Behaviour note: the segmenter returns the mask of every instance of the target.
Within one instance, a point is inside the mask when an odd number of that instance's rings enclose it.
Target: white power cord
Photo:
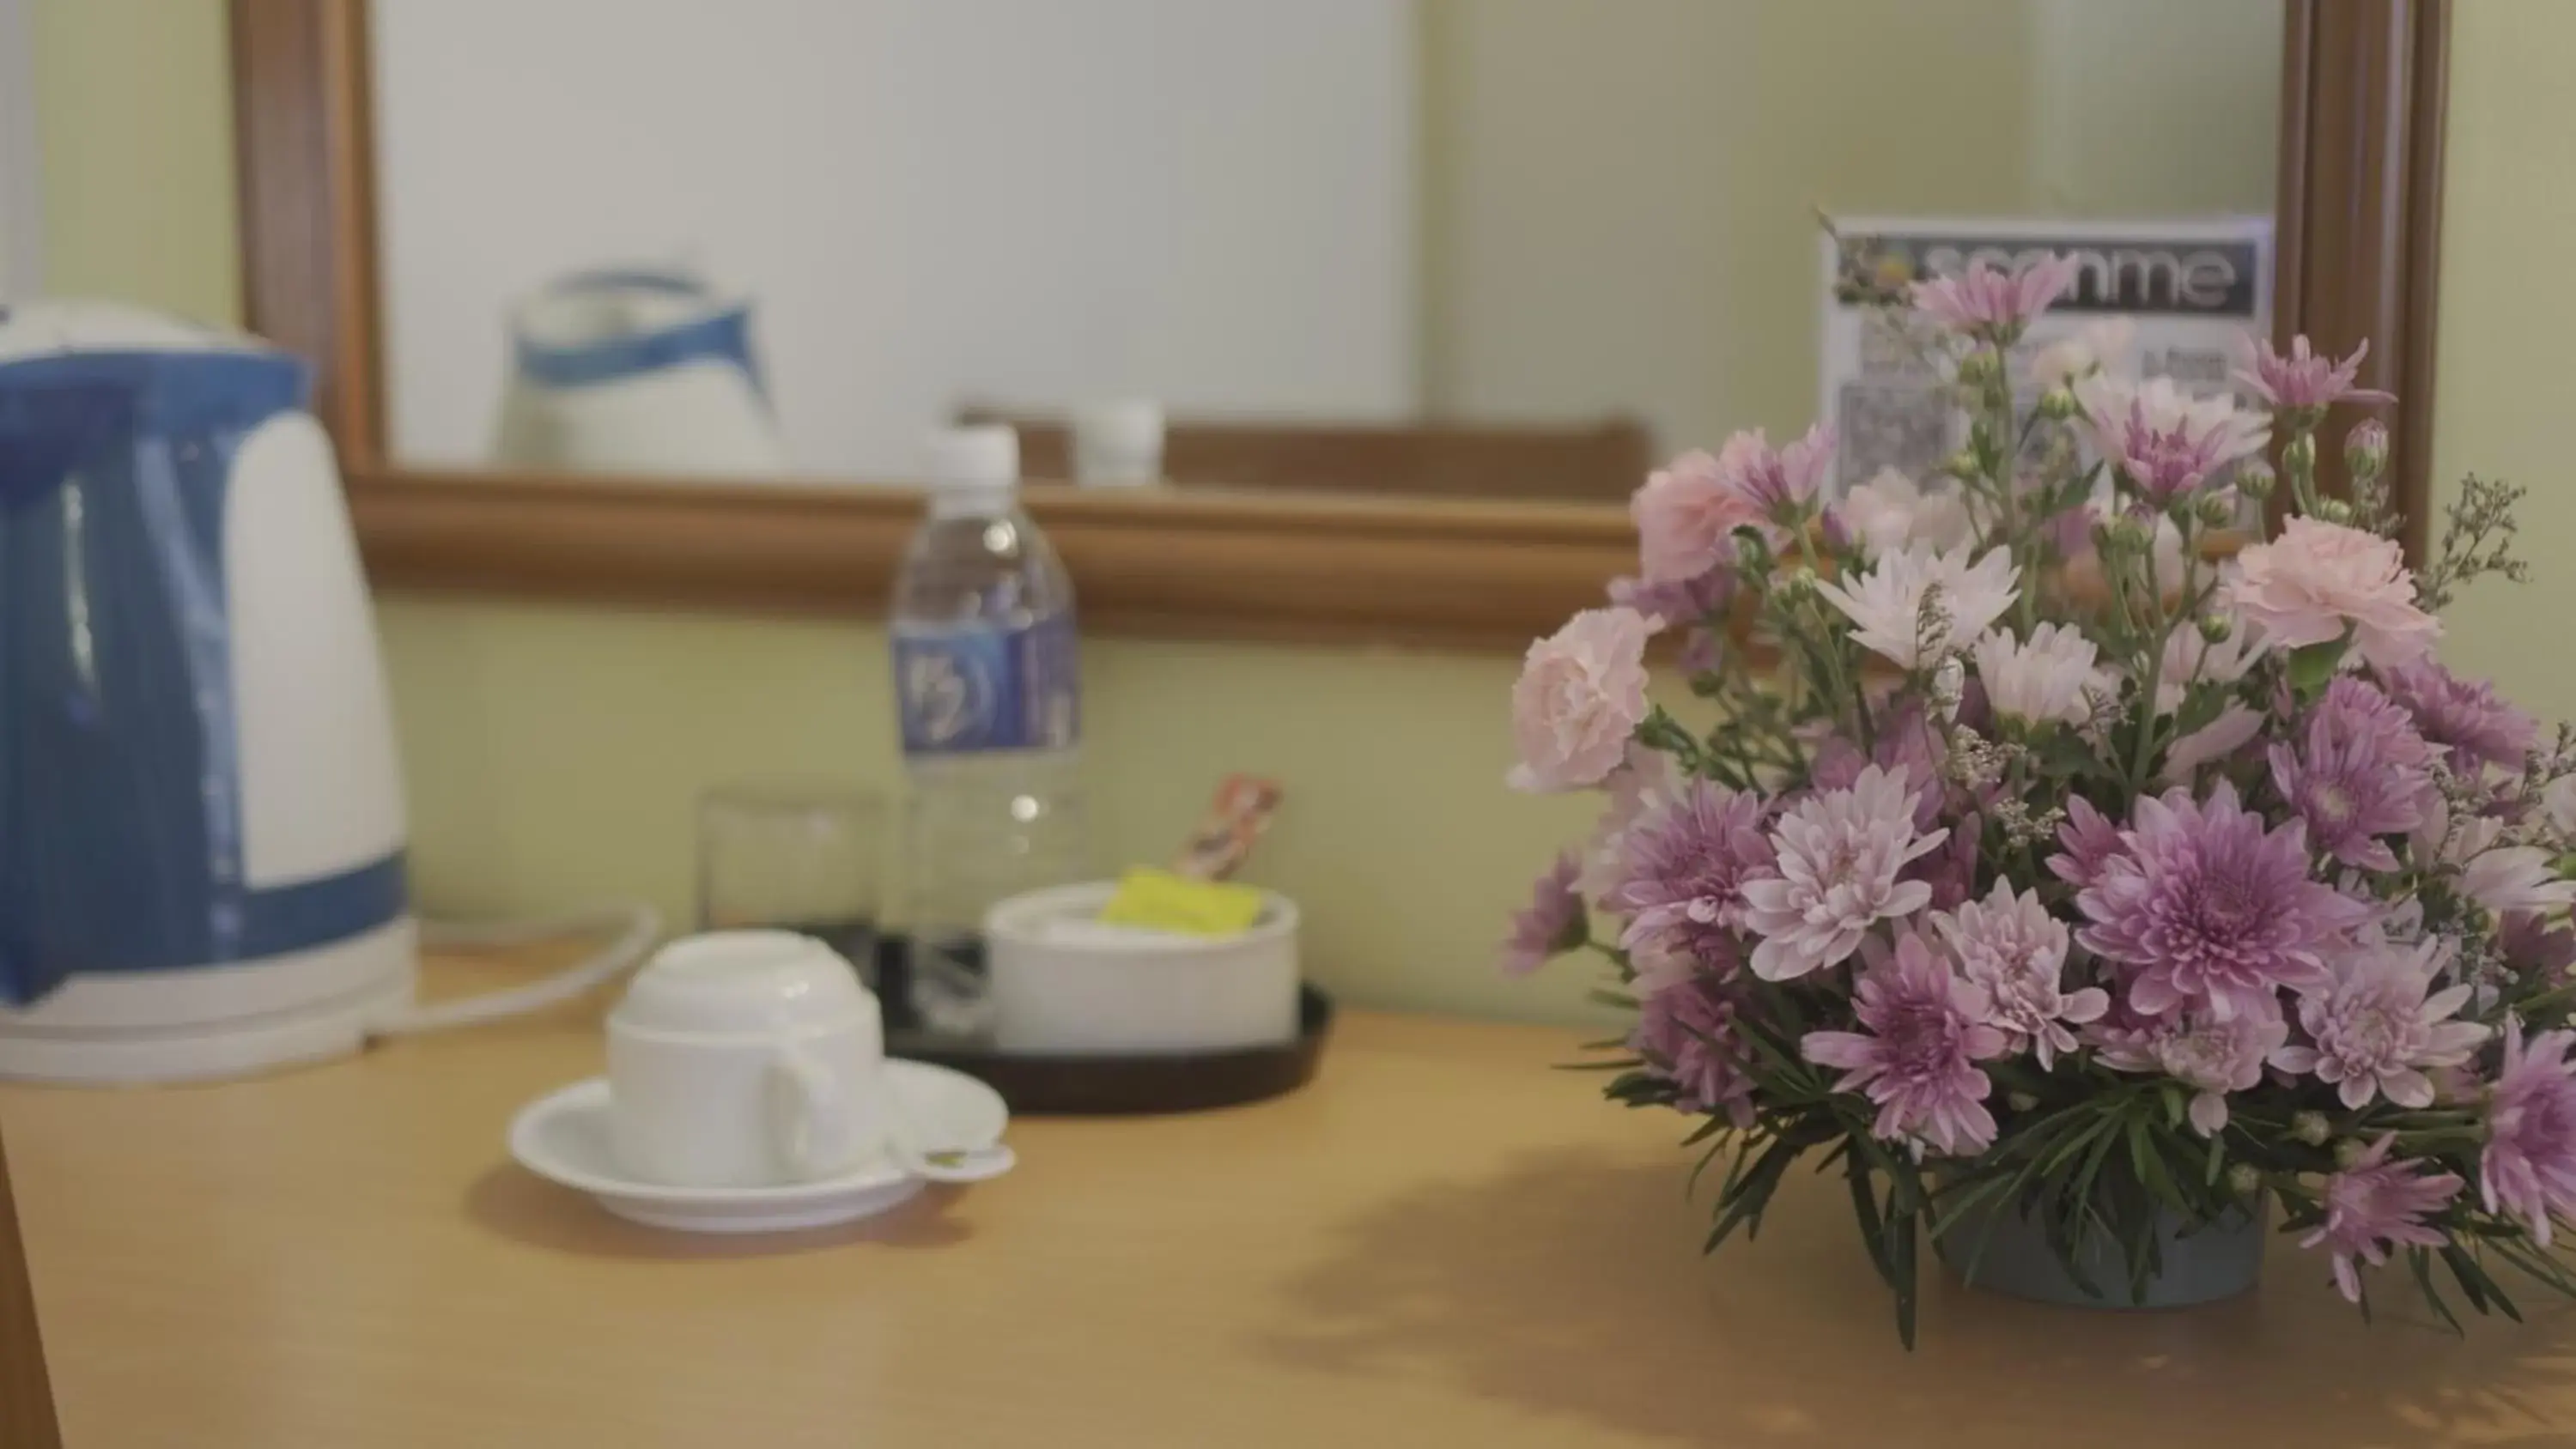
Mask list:
[[[660,913],[646,903],[631,902],[532,921],[486,924],[423,922],[420,931],[425,945],[462,949],[496,949],[553,940],[615,933],[609,944],[570,968],[522,986],[427,1006],[415,1006],[371,1028],[375,1036],[400,1036],[448,1029],[533,1013],[572,999],[614,979],[639,964],[662,934]]]

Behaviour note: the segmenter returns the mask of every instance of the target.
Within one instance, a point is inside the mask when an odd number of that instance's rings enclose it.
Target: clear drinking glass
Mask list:
[[[702,794],[698,807],[698,926],[704,930],[762,927],[792,930],[820,939],[853,963],[870,989],[877,989],[877,951],[887,813],[882,795],[829,782],[745,781],[721,785]]]

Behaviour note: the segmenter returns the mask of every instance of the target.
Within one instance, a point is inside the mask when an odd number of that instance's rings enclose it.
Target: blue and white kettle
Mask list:
[[[409,1006],[415,974],[414,931],[404,888],[405,802],[371,614],[328,437],[307,412],[304,365],[258,343],[103,304],[39,303],[0,311],[0,1075],[62,1080],[160,1080],[222,1075],[355,1049],[372,1023]]]
[[[495,461],[511,466],[644,475],[776,477],[788,463],[756,352],[749,300],[720,290],[686,269],[631,267],[583,271],[557,279],[517,305],[510,314],[511,368],[496,432]]]

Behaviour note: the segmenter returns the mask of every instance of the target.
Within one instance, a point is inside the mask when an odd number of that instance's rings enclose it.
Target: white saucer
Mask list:
[[[879,1214],[913,1197],[925,1184],[879,1156],[831,1179],[773,1187],[743,1188],[674,1187],[630,1181],[614,1161],[609,1132],[610,1088],[605,1078],[593,1078],[558,1090],[524,1108],[512,1123],[508,1141],[513,1158],[536,1175],[589,1195],[615,1216],[654,1227],[700,1233],[755,1233],[832,1226]],[[885,1063],[885,1078],[925,1140],[942,1146],[979,1147],[998,1141],[1008,1122],[1003,1098],[982,1082],[946,1068],[891,1059]]]

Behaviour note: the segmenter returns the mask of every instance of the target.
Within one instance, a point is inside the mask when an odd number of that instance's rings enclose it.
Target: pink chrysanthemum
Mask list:
[[[2412,947],[2376,942],[2354,948],[2337,957],[2333,988],[2301,999],[2297,1015],[2309,1041],[2280,1048],[2269,1057],[2272,1066],[2338,1086],[2342,1104],[2357,1111],[2381,1095],[2401,1107],[2422,1108],[2433,1103],[2436,1089],[2426,1070],[2459,1066],[2488,1035],[2486,1026],[2452,1020],[2472,995],[2469,985],[2432,989],[2445,952],[2437,936]]]
[[[1762,429],[1735,432],[1723,445],[1717,459],[1718,472],[1727,485],[1753,502],[1764,518],[1776,525],[1785,525],[1815,498],[1826,475],[1836,440],[1831,426],[1816,424],[1798,440],[1774,449]]]
[[[1906,931],[1891,952],[1873,938],[1866,950],[1872,961],[1857,982],[1852,1010],[1868,1033],[1819,1031],[1804,1036],[1800,1050],[1807,1060],[1843,1071],[1835,1091],[1862,1091],[1880,1108],[1872,1130],[1881,1139],[1916,1143],[1951,1156],[1972,1155],[1992,1144],[1997,1125],[1983,1101],[1991,1091],[1990,1079],[1973,1063],[2005,1052],[2005,1033],[1985,1021],[1989,1006],[1982,991],[1959,974],[1915,932]]]
[[[2236,462],[2259,455],[2269,440],[2269,423],[2261,415],[2241,410],[2230,396],[2196,397],[2162,376],[2141,382],[2098,373],[2075,384],[2086,433],[2104,459],[2118,468],[2140,495],[2158,505],[2203,487]]]
[[[2464,1185],[2456,1175],[2430,1172],[2419,1162],[2387,1160],[2395,1134],[2384,1133],[2348,1168],[2329,1177],[2324,1188],[2325,1221],[2299,1242],[2303,1248],[2325,1246],[2331,1255],[2333,1280],[2349,1302],[2362,1301],[2356,1259],[2374,1268],[2385,1263],[2390,1249],[2402,1246],[2439,1246],[2448,1241],[2442,1232],[2425,1225],[2424,1219],[2449,1203]]]
[[[1688,956],[1709,970],[1730,969],[1739,963],[1738,934],[1745,923],[1744,883],[1771,863],[1771,848],[1762,831],[1763,802],[1753,794],[1732,791],[1706,779],[1693,779],[1648,800],[1619,841],[1602,901],[1605,910],[1629,917],[1621,938],[1622,948]]]
[[[2044,1070],[2050,1068],[2057,1053],[2074,1051],[2078,1040],[2068,1024],[2086,1024],[2103,1016],[2110,1005],[2107,992],[2097,986],[2066,992],[2060,982],[2071,938],[2067,926],[2049,915],[2035,891],[2015,895],[2009,882],[1998,880],[1984,900],[1963,902],[1954,912],[1933,915],[1932,922],[1957,957],[1962,974],[1985,993],[1989,1004],[1988,1022],[2006,1032],[2009,1050],[2033,1052]]]
[[[1930,903],[1931,885],[1899,879],[1904,866],[1940,845],[1947,830],[1919,833],[1914,823],[1915,801],[1906,769],[1887,770],[1872,764],[1848,790],[1814,793],[1789,812],[1772,833],[1775,874],[1750,880],[1741,887],[1747,904],[1746,927],[1758,940],[1750,964],[1757,976],[1774,981],[1793,979],[1846,960],[1874,922],[1908,916]]]
[[[2542,1246],[2552,1241],[2552,1215],[2576,1210],[2576,1065],[2566,1060],[2576,1032],[2552,1029],[2524,1038],[2516,1022],[2507,1021],[2503,1064],[2488,1096],[2488,1140],[2481,1155],[2481,1193],[2488,1212],[2511,1212]]]
[[[2240,349],[2241,367],[2233,374],[2238,382],[2276,411],[2321,409],[2340,401],[2376,405],[2395,401],[2393,393],[2354,386],[2359,370],[2370,349],[2366,339],[2345,359],[2317,354],[2305,334],[2294,337],[2287,357],[2275,351],[2268,340],[2247,336]]]
[[[2433,785],[2427,768],[2433,752],[2402,709],[2371,685],[2354,677],[2336,679],[2310,715],[2298,748],[2275,742],[2268,751],[2272,779],[2309,830],[2314,845],[2344,864],[2374,871],[2396,871],[2399,862],[2383,837],[2407,834],[2423,822]]]
[[[1721,983],[1701,975],[1669,983],[1646,997],[1629,1044],[1656,1073],[1675,1083],[1677,1105],[1692,1112],[1724,1112],[1738,1128],[1752,1125],[1754,1081],[1746,1069],[1743,1049],[1733,1030],[1739,1004]]]
[[[2518,771],[2537,741],[2538,727],[2534,718],[2499,698],[2490,682],[2463,680],[2429,658],[2381,673],[2390,697],[2410,714],[2424,738],[2448,751],[2461,764],[2481,763]]]
[[[1514,915],[1502,952],[1501,969],[1507,976],[1525,976],[1535,971],[1548,957],[1580,947],[1586,938],[1585,908],[1576,888],[1581,859],[1571,850],[1560,855],[1533,883],[1531,902]]]
[[[2092,1033],[2103,1064],[2124,1072],[2162,1072],[2196,1091],[2187,1111],[2188,1121],[2204,1136],[2215,1136],[2229,1121],[2228,1094],[2249,1090],[2260,1084],[2266,1061],[2285,1043],[2289,1027],[2276,1008],[2260,1013],[2242,1013],[2222,1021],[2204,1010],[2176,1012],[2117,1027],[2105,1025]]]
[[[2309,877],[2304,826],[2295,821],[2268,831],[2261,816],[2240,807],[2234,788],[2222,780],[2203,803],[2179,789],[2139,800],[2132,823],[2076,904],[2090,923],[2077,933],[2080,945],[2126,967],[2128,1004],[2144,1015],[2159,1016],[2179,1008],[2204,1009],[2216,1020],[2275,1014],[2280,990],[2313,991],[2332,984],[2323,956],[2340,935],[2365,918],[2364,908]]]
[[[2008,345],[2076,282],[2080,266],[2072,254],[2053,254],[2022,263],[2007,274],[1982,261],[1972,263],[1963,273],[1912,283],[1909,297],[1915,310],[1932,321],[1955,332]]]

